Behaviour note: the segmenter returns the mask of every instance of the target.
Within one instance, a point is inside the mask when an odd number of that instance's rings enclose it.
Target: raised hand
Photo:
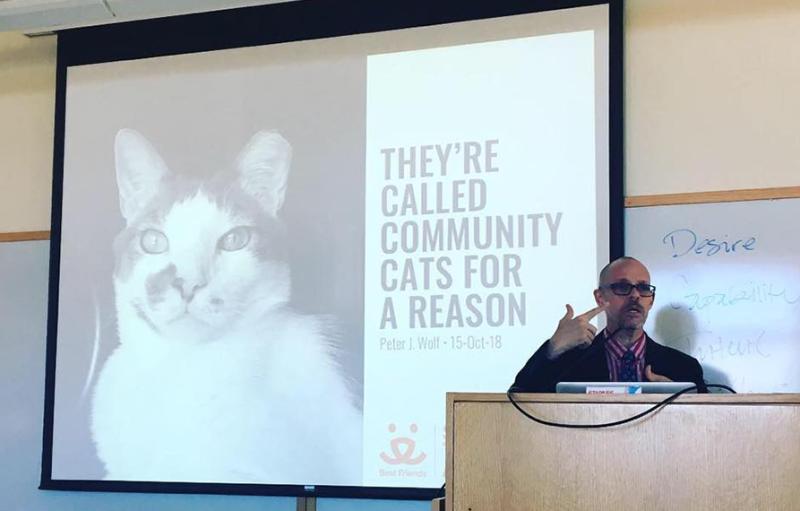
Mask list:
[[[646,380],[652,382],[671,382],[674,381],[666,377],[653,372],[651,366],[652,365],[647,365],[645,369],[644,375]]]
[[[566,312],[559,322],[558,326],[548,342],[547,355],[550,360],[557,358],[566,352],[578,347],[585,347],[590,346],[596,334],[596,327],[589,323],[592,319],[606,308],[607,304],[602,304],[579,315],[574,317],[574,311],[571,305],[566,304]]]

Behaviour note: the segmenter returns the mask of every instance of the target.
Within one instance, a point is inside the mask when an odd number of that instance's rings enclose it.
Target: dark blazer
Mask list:
[[[577,348],[569,351],[554,360],[549,360],[546,355],[546,342],[538,349],[516,376],[512,389],[517,392],[555,392],[556,383],[563,381],[594,382],[609,382],[609,370],[605,353],[605,338],[602,333],[597,335],[591,345],[584,349]],[[677,350],[657,343],[646,336],[645,365],[650,365],[653,372],[679,382],[691,382],[697,385],[699,392],[707,392],[701,366],[696,359]]]

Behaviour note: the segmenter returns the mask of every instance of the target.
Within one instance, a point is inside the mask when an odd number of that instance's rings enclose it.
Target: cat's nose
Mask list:
[[[205,283],[178,277],[173,282],[173,286],[180,292],[181,296],[186,303],[191,302],[198,290],[204,287]]]

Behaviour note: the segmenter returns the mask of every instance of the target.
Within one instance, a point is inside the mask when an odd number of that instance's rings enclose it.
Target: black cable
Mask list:
[[[507,391],[507,397],[514,407],[522,414],[531,420],[543,425],[557,427],[576,429],[597,429],[617,426],[637,420],[673,402],[680,396],[690,391],[699,389],[697,385],[694,385],[675,393],[641,413],[625,419],[606,423],[594,424],[566,424],[548,421],[538,418],[523,410],[513,397],[514,391],[514,386]],[[719,388],[727,390],[731,393],[736,394],[735,390],[728,386],[719,384],[707,384],[706,388]]]

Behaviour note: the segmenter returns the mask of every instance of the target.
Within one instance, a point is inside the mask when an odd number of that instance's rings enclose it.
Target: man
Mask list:
[[[643,327],[655,299],[655,287],[651,285],[649,272],[642,263],[632,257],[622,257],[606,265],[600,273],[598,289],[593,292],[598,306],[576,317],[570,304],[565,306],[567,310],[550,339],[542,345],[519,372],[511,389],[519,392],[554,392],[556,383],[562,381],[672,381],[691,382],[697,385],[700,392],[707,392],[700,364],[693,357],[655,342],[644,332]],[[607,327],[597,335],[596,328],[588,322],[603,310],[607,318]]]

